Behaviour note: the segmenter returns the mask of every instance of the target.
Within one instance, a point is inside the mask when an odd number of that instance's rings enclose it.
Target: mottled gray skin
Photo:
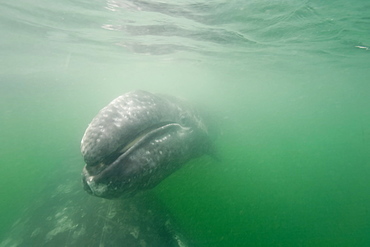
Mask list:
[[[154,94],[143,91],[135,91],[124,94],[115,99],[100,111],[87,128],[81,142],[81,151],[86,164],[83,170],[83,182],[85,190],[93,195],[105,198],[130,197],[139,191],[152,188],[191,159],[206,153],[210,145],[207,126],[204,124],[204,120],[196,110],[183,100],[168,96]]]
[[[134,197],[117,200],[108,200],[90,196],[80,189],[79,168],[75,164],[81,162],[81,157],[76,157],[64,157],[63,163],[59,163],[45,179],[46,185],[43,190],[33,193],[34,197],[25,207],[24,211],[14,222],[12,226],[4,231],[0,240],[0,247],[103,247],[114,247],[118,246],[131,247],[182,247],[197,246],[183,232],[164,204],[150,190]]]

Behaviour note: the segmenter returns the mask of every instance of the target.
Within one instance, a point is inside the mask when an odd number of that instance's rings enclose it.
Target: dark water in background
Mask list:
[[[221,132],[216,144],[221,157],[220,162],[208,157],[195,160],[160,184],[153,192],[164,202],[188,237],[198,246],[370,246],[370,84],[370,4],[366,1],[190,1],[66,1],[55,3],[44,1],[19,1],[0,4],[1,49],[0,72],[0,146],[1,236],[5,236],[11,226],[34,201],[45,187],[61,184],[68,178],[53,173],[55,169],[84,166],[79,151],[79,143],[85,128],[97,111],[115,97],[134,88],[182,96],[206,105],[217,117]]]

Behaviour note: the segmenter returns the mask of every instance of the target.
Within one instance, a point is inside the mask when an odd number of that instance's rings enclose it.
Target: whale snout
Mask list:
[[[206,148],[209,144],[208,132],[203,120],[196,110],[183,101],[172,97],[161,96],[142,91],[135,91],[123,95],[114,100],[100,111],[87,128],[81,142],[81,150],[86,164],[82,172],[82,179],[83,187],[88,193],[98,197],[111,198],[126,196],[131,196],[142,190],[149,189],[154,187],[188,161],[205,153]]]

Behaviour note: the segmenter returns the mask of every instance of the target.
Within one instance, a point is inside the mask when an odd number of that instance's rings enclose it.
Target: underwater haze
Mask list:
[[[0,2],[1,51],[0,70],[0,152],[1,158],[0,171],[0,246],[53,246],[50,241],[54,236],[66,246],[74,246],[63,237],[66,231],[77,240],[83,230],[76,232],[79,223],[60,220],[57,227],[42,237],[42,222],[51,219],[43,216],[45,205],[57,206],[62,201],[56,201],[54,191],[59,191],[71,205],[84,203],[79,193],[87,198],[94,198],[84,192],[80,181],[84,162],[80,152],[80,142],[86,128],[98,111],[119,95],[137,89],[173,95],[187,99],[208,111],[217,127],[216,155],[196,158],[166,179],[150,192],[176,223],[176,230],[186,239],[186,246],[206,247],[255,246],[347,246],[370,247],[370,2],[363,0],[348,1],[286,0],[217,0],[213,1],[189,0],[174,1],[160,0],[87,0],[64,1],[20,0]],[[30,214],[35,216],[34,229],[19,228],[20,222],[26,222]],[[28,232],[44,241],[27,243],[23,232]],[[105,246],[101,243],[83,239],[87,246]],[[104,201],[85,199],[90,204]],[[95,217],[93,210],[88,217]]]

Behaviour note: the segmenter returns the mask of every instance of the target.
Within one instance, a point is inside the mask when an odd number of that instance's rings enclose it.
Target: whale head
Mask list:
[[[130,197],[143,190],[149,189],[154,187],[188,161],[205,153],[210,145],[207,126],[199,112],[183,100],[174,97],[154,94],[143,91],[133,91],[120,96],[112,101],[97,114],[86,129],[81,142],[81,150],[85,163],[82,174],[83,188],[92,195],[105,198]]]

